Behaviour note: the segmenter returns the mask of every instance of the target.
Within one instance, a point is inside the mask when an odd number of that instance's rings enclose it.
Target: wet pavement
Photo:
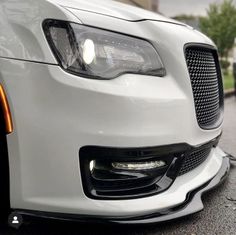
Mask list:
[[[233,163],[229,177],[224,184],[204,196],[203,200],[205,207],[203,212],[180,219],[171,222],[148,226],[98,226],[86,224],[54,222],[43,221],[25,226],[18,231],[10,229],[3,225],[0,225],[0,235],[79,235],[87,235],[91,234],[98,235],[157,235],[161,234],[166,235],[213,235],[236,235],[236,163]],[[224,131],[220,145],[227,152],[236,156],[236,99],[232,98],[226,100],[225,109],[225,114]]]

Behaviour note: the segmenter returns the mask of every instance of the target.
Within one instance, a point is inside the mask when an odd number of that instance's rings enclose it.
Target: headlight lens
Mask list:
[[[165,69],[157,52],[153,46],[148,42],[144,40],[129,36],[78,24],[61,21],[47,20],[44,24],[44,29],[48,42],[60,65],[67,71],[74,74],[89,78],[106,79],[111,79],[126,73],[131,73],[156,76],[165,76]]]

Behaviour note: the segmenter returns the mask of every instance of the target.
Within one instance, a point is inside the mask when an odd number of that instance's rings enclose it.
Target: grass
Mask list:
[[[223,81],[224,83],[224,89],[227,90],[234,88],[234,80],[233,75],[230,71],[228,74],[224,74],[223,77],[224,77]]]

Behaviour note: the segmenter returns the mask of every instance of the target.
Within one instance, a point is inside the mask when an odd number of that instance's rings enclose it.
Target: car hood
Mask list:
[[[156,13],[141,9],[142,8],[134,7],[129,5],[114,1],[110,0],[88,0],[90,1],[82,0],[50,0],[50,1],[59,5],[66,8],[71,8],[85,11],[92,12],[98,14],[109,16],[114,18],[118,18],[124,20],[133,22],[137,21],[148,20],[153,20],[166,22],[185,25],[179,22],[168,18]]]

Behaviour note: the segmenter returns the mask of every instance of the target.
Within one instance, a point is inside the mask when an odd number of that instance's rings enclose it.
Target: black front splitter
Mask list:
[[[48,219],[68,221],[73,221],[80,222],[105,224],[109,223],[118,224],[149,224],[167,221],[183,217],[187,215],[193,214],[200,211],[204,208],[202,200],[202,195],[208,191],[214,188],[224,181],[228,174],[230,169],[230,161],[228,157],[224,157],[222,165],[220,169],[217,174],[210,180],[206,183],[200,187],[194,190],[187,195],[185,202],[175,207],[160,211],[152,214],[135,216],[117,217],[95,216],[77,215],[56,213],[44,212],[26,210],[16,209],[12,212],[22,217],[27,219],[27,221],[34,218]]]

